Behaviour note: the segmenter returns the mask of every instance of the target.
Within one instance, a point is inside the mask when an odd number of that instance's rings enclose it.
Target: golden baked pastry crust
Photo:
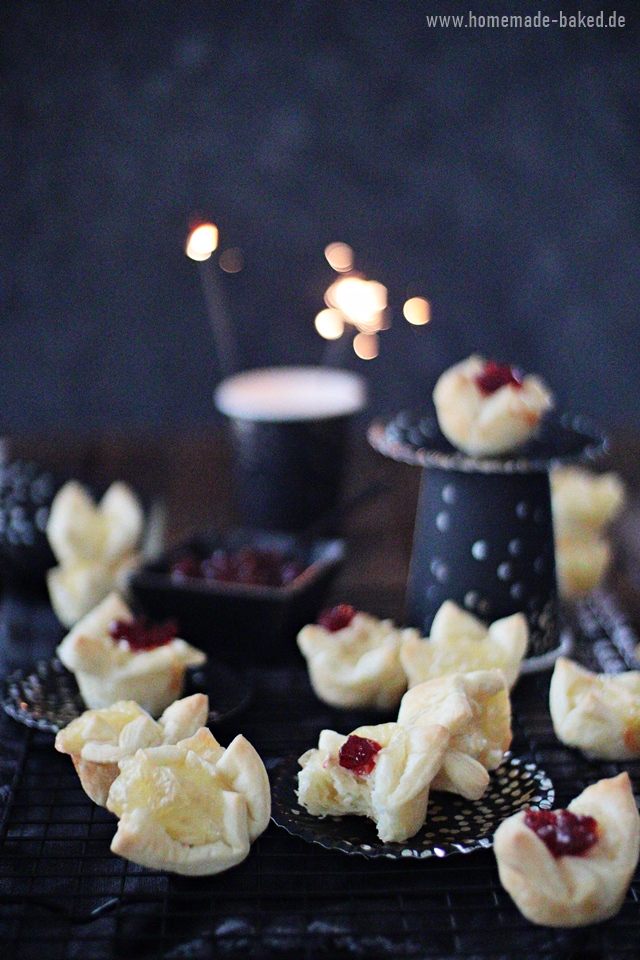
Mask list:
[[[300,757],[301,770],[298,775],[298,801],[314,816],[354,814],[368,817],[376,823],[378,835],[383,842],[400,842],[414,835],[425,822],[430,789],[438,789],[459,793],[470,800],[481,797],[489,782],[489,771],[498,767],[511,741],[509,697],[503,675],[497,670],[454,675],[438,678],[415,687],[404,695],[396,722],[358,727],[352,734],[381,745],[371,772],[362,775],[340,765],[340,750],[348,737],[331,730],[322,731],[318,744]]]
[[[398,723],[441,725],[449,731],[450,736],[441,766],[432,784],[433,789],[457,793],[468,799],[480,799],[489,783],[489,773],[500,765],[512,740],[510,699],[503,674],[498,670],[482,670],[468,673],[452,674],[429,680],[410,689],[403,698],[398,715]]]
[[[555,665],[550,686],[549,706],[555,734],[562,743],[580,749],[590,756],[600,759],[611,760],[633,759],[640,756],[640,671],[629,671],[618,674],[597,674],[566,658],[559,658]]]
[[[526,617],[520,613],[495,621],[488,628],[478,619],[465,611],[452,601],[448,600],[439,608],[433,621],[429,638],[420,638],[416,631],[411,635],[403,637],[400,653],[400,662],[407,676],[410,688],[429,679],[447,674],[459,672],[469,672],[481,669],[501,669],[510,689],[517,679],[521,663],[527,649],[529,634]]]
[[[595,845],[579,856],[566,855],[556,858],[534,831],[524,824],[525,812],[520,812],[502,823],[494,836],[494,848],[501,882],[522,913],[533,923],[554,927],[577,927],[599,922],[613,916],[619,911],[636,868],[640,847],[640,821],[628,773],[623,773],[611,779],[606,779],[586,788],[567,808],[575,814],[593,816],[598,823],[598,838]]]
[[[140,564],[140,545],[144,522],[144,514],[137,497],[127,485],[118,481],[111,485],[97,505],[82,485],[75,481],[68,481],[57,493],[52,503],[46,530],[47,536],[59,565],[47,572],[47,582],[52,605],[62,625],[70,627],[96,606],[114,589],[124,590],[128,573]]]
[[[86,711],[59,732],[56,737],[55,748],[60,752],[70,755],[86,793],[98,805],[105,806],[110,786],[120,773],[119,762],[135,753],[138,749],[163,744],[174,744],[193,735],[207,722],[209,710],[208,697],[200,692],[171,704],[157,722],[134,701],[120,701],[107,708]]]
[[[486,361],[481,356],[473,355],[443,372],[432,393],[440,430],[453,446],[472,456],[494,456],[511,452],[521,447],[534,435],[543,416],[553,405],[553,398],[540,379],[533,375],[525,375],[521,388],[506,385],[485,397],[475,382],[485,369]]]
[[[134,615],[116,592],[108,595],[99,605],[76,624],[57,649],[58,658],[75,676],[83,699],[90,710],[106,707],[120,700],[133,700],[154,717],[159,716],[169,704],[181,696],[186,667],[202,665],[206,660],[206,655],[179,638],[156,648],[139,652],[130,650],[127,644],[114,641],[108,633],[110,623],[115,620],[130,622]]]
[[[380,620],[366,613],[357,612],[348,626],[334,632],[316,624],[308,624],[298,633],[297,644],[307,662],[310,681],[317,697],[330,705],[345,708],[371,708],[379,710],[396,709],[407,684],[405,673],[400,663],[399,652],[403,640],[418,634],[418,630],[396,628],[391,620]]]
[[[312,816],[356,814],[367,817],[375,822],[379,838],[384,842],[401,842],[414,835],[425,822],[431,783],[441,764],[448,741],[448,732],[444,727],[420,725],[405,726],[391,722],[359,727],[350,734],[377,742],[381,746],[371,775],[361,776],[339,765],[339,752],[348,737],[329,730],[322,731],[317,747],[308,751],[300,757],[301,770],[298,776],[298,800]]]
[[[251,842],[265,830],[269,822],[271,805],[268,776],[259,755],[243,736],[238,735],[225,751],[207,728],[201,728],[195,735],[172,746],[160,746],[140,750],[132,757],[121,761],[121,773],[112,784],[106,806],[119,817],[118,827],[111,846],[113,852],[143,866],[193,876],[219,873],[241,862],[248,854]]]

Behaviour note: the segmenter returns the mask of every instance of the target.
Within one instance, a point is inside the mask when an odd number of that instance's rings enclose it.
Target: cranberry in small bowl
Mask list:
[[[306,540],[287,533],[239,529],[227,535],[198,535],[168,552],[156,562],[145,566],[132,575],[130,585],[138,604],[154,620],[177,619],[181,636],[216,659],[235,667],[282,664],[299,660],[295,637],[303,625],[314,621],[322,608],[330,586],[344,559],[344,541],[325,539]]]

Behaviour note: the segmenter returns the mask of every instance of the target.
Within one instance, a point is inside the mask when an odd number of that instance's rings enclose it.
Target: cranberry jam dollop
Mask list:
[[[329,631],[333,633],[345,628],[350,625],[356,613],[355,607],[347,604],[341,604],[332,608],[328,608],[321,613],[318,618],[317,623]]]
[[[543,841],[555,858],[567,855],[579,856],[587,852],[598,841],[598,825],[596,819],[588,815],[577,815],[568,810],[551,811],[536,809],[528,809],[525,814],[524,822]]]
[[[476,383],[480,391],[483,395],[488,396],[495,392],[502,387],[508,385],[520,389],[523,385],[523,380],[521,375],[513,368],[507,364],[500,364],[492,361],[486,363],[483,371],[476,378]]]
[[[190,552],[185,552],[174,561],[171,567],[171,575],[174,580],[181,581],[191,578],[226,583],[232,583],[255,586],[283,587],[291,583],[305,570],[305,564],[297,557],[283,554],[271,549],[244,546],[236,549],[219,548],[203,559]]]
[[[375,765],[377,755],[382,748],[380,744],[375,741],[352,734],[347,739],[340,749],[339,754],[339,765],[360,776],[365,776],[371,773]]]
[[[158,624],[151,624],[143,618],[138,618],[131,621],[124,621],[118,620],[111,623],[108,634],[116,641],[125,640],[132,651],[137,652],[149,650],[168,644],[178,636],[178,623],[174,620]]]

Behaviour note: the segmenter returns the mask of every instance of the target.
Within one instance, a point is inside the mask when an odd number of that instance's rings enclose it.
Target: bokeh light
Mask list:
[[[227,249],[222,252],[219,258],[219,264],[221,269],[227,273],[236,273],[241,271],[244,266],[244,261],[242,251],[237,247]]]
[[[404,303],[403,310],[403,314],[407,321],[414,325],[423,325],[428,323],[431,317],[430,304],[425,298],[416,296],[409,299]]]
[[[354,256],[353,251],[346,243],[340,242],[333,242],[326,247],[324,253],[329,264],[336,272],[343,273],[349,272],[353,268]]]
[[[371,360],[378,356],[379,348],[379,343],[377,333],[372,334],[360,332],[354,337],[353,344],[353,348],[356,354],[360,359],[367,360]]]
[[[356,326],[359,330],[371,333],[381,329],[384,325],[385,319],[383,314],[387,304],[387,290],[383,285],[375,281],[368,281],[360,277],[352,276],[338,278],[325,293],[325,301],[328,306],[338,309],[347,321]]]
[[[332,308],[328,308],[319,312],[315,319],[315,327],[320,336],[328,340],[335,340],[340,338],[344,331],[344,321],[342,315],[339,310]]]

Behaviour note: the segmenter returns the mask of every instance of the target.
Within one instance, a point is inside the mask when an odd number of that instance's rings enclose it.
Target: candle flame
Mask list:
[[[317,332],[325,339],[330,340],[335,340],[340,338],[344,331],[344,321],[342,315],[338,309],[328,308],[319,312],[314,321]]]
[[[379,340],[376,333],[368,333],[360,332],[354,337],[353,344],[354,351],[359,358],[365,360],[373,359],[378,356],[379,350]]]
[[[403,313],[407,321],[414,325],[423,325],[428,323],[431,317],[430,304],[424,297],[412,297],[406,301],[403,307]]]
[[[333,242],[326,247],[324,252],[329,265],[337,272],[342,273],[346,273],[352,270],[353,266],[354,258],[353,250],[346,243],[338,242]]]
[[[198,261],[204,261],[210,258],[212,253],[218,247],[218,229],[214,224],[208,223],[204,223],[195,228],[191,233],[188,238],[185,250],[186,254],[193,260]]]

